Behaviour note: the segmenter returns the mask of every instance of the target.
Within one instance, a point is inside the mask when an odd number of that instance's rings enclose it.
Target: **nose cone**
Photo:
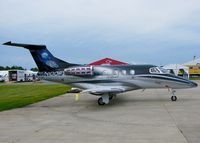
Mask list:
[[[192,81],[190,81],[191,88],[192,87],[197,87],[198,85],[198,84]]]

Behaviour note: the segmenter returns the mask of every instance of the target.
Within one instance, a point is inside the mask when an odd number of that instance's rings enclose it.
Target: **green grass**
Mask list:
[[[65,85],[59,84],[29,84],[25,85],[19,84],[12,84],[8,85],[0,85],[0,111],[6,110],[10,109],[23,107],[30,104],[36,103],[36,102],[51,98],[65,93],[70,89],[70,87]]]

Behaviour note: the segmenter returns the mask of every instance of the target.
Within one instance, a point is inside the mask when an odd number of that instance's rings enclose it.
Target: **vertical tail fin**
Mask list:
[[[54,71],[59,69],[63,69],[69,67],[77,65],[78,64],[74,64],[66,62],[55,57],[49,52],[45,45],[34,45],[28,44],[12,43],[11,41],[3,44],[3,45],[14,46],[21,47],[25,48],[29,50],[34,60],[38,67],[39,71]]]

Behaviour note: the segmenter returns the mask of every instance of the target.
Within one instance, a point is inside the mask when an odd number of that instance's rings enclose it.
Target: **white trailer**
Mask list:
[[[37,78],[37,72],[35,72],[28,70],[8,70],[6,71],[0,71],[0,75],[1,79],[5,79],[3,80],[7,82],[9,81],[20,82],[31,81],[35,81]]]
[[[7,81],[5,82],[9,81],[9,71],[3,70],[5,71],[0,71],[0,76],[5,80],[3,81]]]
[[[21,82],[25,81],[25,71],[23,70],[9,70],[9,81],[14,81]]]

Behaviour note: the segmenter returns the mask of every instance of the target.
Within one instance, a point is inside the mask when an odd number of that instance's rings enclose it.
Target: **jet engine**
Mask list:
[[[78,67],[74,67],[68,68],[64,70],[65,75],[69,75],[82,76],[92,76],[94,74],[93,67],[94,66],[80,66]]]

